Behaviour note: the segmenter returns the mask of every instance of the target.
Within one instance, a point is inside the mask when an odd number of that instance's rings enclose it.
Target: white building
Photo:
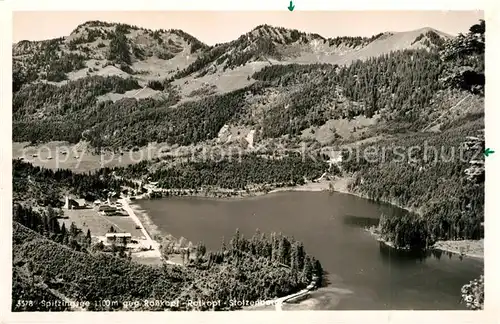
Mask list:
[[[123,244],[124,242],[129,243],[131,242],[131,237],[132,237],[130,233],[107,233],[105,234],[106,238],[106,242],[110,244],[114,243],[117,244]]]

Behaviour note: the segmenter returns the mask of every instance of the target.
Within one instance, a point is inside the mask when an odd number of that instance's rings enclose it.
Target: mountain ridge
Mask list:
[[[79,25],[67,36],[41,41],[29,41],[23,40],[13,44],[13,54],[14,62],[23,64],[25,60],[32,60],[38,58],[33,52],[50,50],[59,54],[52,54],[50,59],[44,60],[48,63],[55,58],[61,60],[65,55],[66,61],[74,63],[64,64],[65,73],[86,69],[99,70],[105,63],[111,40],[116,33],[120,32],[125,35],[130,48],[130,59],[129,66],[140,73],[145,64],[139,64],[146,61],[151,65],[161,65],[161,61],[167,61],[172,67],[165,67],[158,73],[160,77],[180,78],[195,73],[202,75],[210,72],[209,70],[231,69],[254,62],[267,62],[318,63],[347,63],[348,59],[338,59],[347,53],[357,51],[381,38],[386,38],[403,33],[432,32],[439,37],[446,38],[450,36],[427,27],[415,31],[394,33],[380,33],[371,37],[345,37],[327,38],[315,33],[307,33],[292,29],[267,25],[259,25],[234,40],[212,46],[208,46],[197,38],[181,30],[175,29],[166,30],[162,29],[155,30],[118,23],[110,23],[99,21],[89,21]],[[55,78],[43,68],[35,69],[38,78],[59,82],[66,78],[60,73]],[[431,48],[432,44],[422,45],[420,41],[398,47],[420,48],[425,47]],[[373,54],[363,54],[363,57],[382,55],[393,49],[389,46],[387,50],[379,50]],[[100,67],[93,62],[84,65],[84,61],[95,60],[100,61]],[[79,75],[69,75],[69,80],[83,76]],[[350,60],[356,59],[355,55],[351,55]],[[148,79],[160,79],[152,76]],[[336,54],[336,58],[328,57]]]
[[[69,36],[35,43],[19,43],[13,48],[14,54],[14,138],[19,141],[33,138],[30,127],[46,129],[49,124],[57,125],[58,132],[45,133],[36,141],[65,139],[72,141],[88,140],[93,146],[144,145],[151,141],[190,144],[213,139],[224,129],[239,128],[230,136],[233,140],[252,133],[258,138],[279,137],[287,134],[317,140],[323,144],[338,137],[350,138],[353,129],[373,125],[381,116],[387,121],[392,119],[411,120],[423,128],[431,122],[422,112],[441,115],[447,101],[458,102],[463,96],[458,93],[443,93],[437,81],[443,66],[437,53],[451,37],[434,29],[427,27],[408,32],[380,33],[371,37],[349,37],[325,38],[317,34],[262,24],[230,42],[209,46],[190,35],[178,30],[150,30],[130,25],[90,21],[76,27]],[[135,123],[124,123],[118,116],[132,120],[148,120],[150,131],[129,137],[137,131]],[[70,130],[64,119],[79,120]],[[353,123],[350,119],[363,115],[367,120]],[[411,88],[419,89],[415,99],[408,95]],[[104,118],[104,111],[111,117]],[[201,115],[206,121],[197,120]],[[182,133],[178,125],[184,125]]]

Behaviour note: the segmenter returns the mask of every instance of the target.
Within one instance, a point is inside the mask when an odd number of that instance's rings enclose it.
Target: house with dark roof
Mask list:
[[[65,205],[62,207],[65,209],[77,209],[81,208],[81,207],[77,201],[73,199],[70,199],[67,195],[65,198]]]
[[[130,243],[131,241],[131,233],[107,233],[105,234],[106,238],[106,242],[110,244],[115,243],[115,244],[119,244]]]

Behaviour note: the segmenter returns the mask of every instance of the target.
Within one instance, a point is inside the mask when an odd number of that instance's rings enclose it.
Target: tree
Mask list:
[[[312,275],[313,269],[311,262],[311,258],[308,256],[307,255],[304,261],[304,267],[302,271],[302,275],[305,280],[310,280],[312,279]]]
[[[240,248],[240,234],[239,229],[236,229],[236,231],[234,235],[231,239],[230,242],[230,246],[231,250],[239,250]]]
[[[113,255],[116,255],[116,253],[118,250],[118,248],[115,243],[112,243],[111,246],[111,251]]]
[[[70,226],[69,232],[71,236],[72,237],[76,237],[78,235],[79,231],[78,227],[76,226],[74,222],[72,222]]]
[[[61,241],[63,241],[66,236],[67,238],[67,232],[66,227],[64,221],[61,228]]]
[[[116,31],[111,39],[110,43],[110,47],[108,55],[108,59],[116,63],[130,65],[131,63],[130,49],[126,35],[120,31]]]
[[[324,271],[321,264],[319,260],[315,259],[314,262],[313,267],[315,275],[318,277],[317,284],[319,287],[322,283],[323,273]]]
[[[100,241],[94,245],[94,249],[97,251],[103,251],[105,247],[103,242],[101,241]]]
[[[460,34],[456,37],[445,42],[444,47],[440,52],[441,60],[445,63],[445,67],[442,79],[445,85],[450,85],[470,91],[477,94],[483,94],[485,81],[484,71],[485,61],[485,21],[481,20],[479,24],[474,24],[466,35]]]
[[[196,258],[199,259],[203,259],[206,253],[206,247],[201,241],[196,247]]]
[[[91,233],[90,229],[88,229],[86,235],[86,242],[89,247],[92,241]]]
[[[26,77],[24,72],[23,71],[20,67],[15,67],[13,68],[12,81],[12,86],[13,92],[16,92],[20,90],[22,86],[26,81]]]
[[[43,232],[42,230],[43,235],[49,236],[49,220],[47,215],[43,215],[42,217],[43,225]]]
[[[127,243],[127,239],[124,235],[122,238],[121,236],[121,241],[123,242],[121,242],[124,249],[126,249]]]
[[[222,241],[220,250],[223,254],[226,250],[227,248],[226,246],[225,239],[226,238],[222,237]]]
[[[485,21],[484,19],[480,19],[480,23],[478,24],[476,24],[470,27],[469,32],[472,34],[478,34],[484,37],[485,31]]]

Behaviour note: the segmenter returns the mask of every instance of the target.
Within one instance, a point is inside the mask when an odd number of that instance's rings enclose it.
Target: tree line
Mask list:
[[[55,242],[62,244],[71,248],[76,251],[85,251],[91,247],[91,232],[89,228],[86,233],[85,233],[72,222],[69,228],[67,228],[64,222],[60,225],[59,220],[62,216],[62,211],[50,207],[44,210],[38,211],[18,203],[15,203],[13,207],[13,221],[25,226],[30,229],[50,239]]]
[[[146,177],[151,181],[158,182],[159,188],[172,189],[198,189],[208,186],[230,189],[245,190],[256,184],[277,184],[285,186],[292,186],[304,184],[305,180],[313,180],[319,178],[328,168],[327,162],[321,157],[311,157],[293,153],[277,158],[262,156],[256,153],[249,153],[239,156],[224,157],[219,161],[211,159],[199,161],[195,160],[162,167],[155,167],[153,172],[150,168],[154,162],[143,162],[123,168],[116,168],[112,170],[117,174],[126,177],[142,179]]]
[[[42,206],[61,207],[63,203],[62,199],[67,192],[83,198],[89,201],[93,201],[97,199],[107,199],[108,195],[114,192],[118,194],[123,186],[134,188],[138,185],[125,179],[119,179],[113,176],[109,168],[100,169],[94,172],[82,173],[75,173],[67,169],[63,169],[53,170],[34,166],[21,160],[15,159],[12,164],[13,168],[12,174],[13,178],[13,198],[14,202],[30,201],[37,205]]]

